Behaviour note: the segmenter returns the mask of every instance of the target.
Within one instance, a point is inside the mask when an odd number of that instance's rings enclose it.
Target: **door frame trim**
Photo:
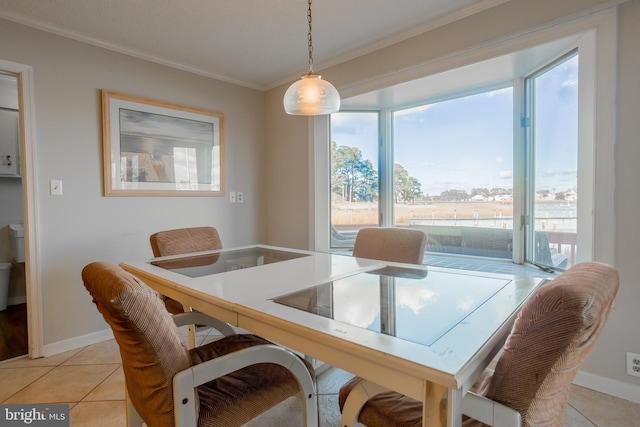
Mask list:
[[[38,224],[37,193],[35,159],[36,140],[35,135],[35,117],[33,67],[0,59],[0,70],[14,74],[17,78],[19,109],[20,148],[20,157],[22,181],[23,203],[23,217],[25,232],[25,239],[27,322],[29,358],[38,358],[43,356],[43,318],[41,294],[41,285],[39,263]]]

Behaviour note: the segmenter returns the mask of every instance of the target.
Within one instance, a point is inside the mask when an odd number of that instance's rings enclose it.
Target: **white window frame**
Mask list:
[[[616,138],[616,111],[615,107],[617,14],[615,7],[595,14],[574,19],[561,24],[557,23],[468,52],[458,54],[361,84],[356,84],[341,92],[342,97],[347,98],[407,81],[470,64],[569,36],[581,34],[580,57],[580,80],[589,82],[594,91],[579,87],[580,111],[578,135],[581,147],[578,160],[581,204],[586,211],[579,211],[580,223],[578,233],[589,237],[589,242],[578,240],[580,249],[576,262],[595,260],[615,264],[615,228],[614,203],[615,199],[614,146]],[[329,251],[329,139],[329,116],[309,117],[310,221],[310,248],[321,251]],[[518,240],[523,238],[522,233],[514,233],[514,246],[520,246]],[[514,215],[523,213],[524,207],[514,205]],[[522,262],[524,253],[517,253],[516,262]],[[586,144],[592,144],[592,149],[582,149]],[[514,106],[523,104],[514,99]],[[514,116],[520,113],[515,107]]]

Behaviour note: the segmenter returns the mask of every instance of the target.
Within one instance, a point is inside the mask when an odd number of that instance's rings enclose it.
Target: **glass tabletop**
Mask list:
[[[186,257],[155,260],[149,261],[152,265],[167,269],[186,276],[194,278],[219,273],[253,267],[285,261],[308,256],[307,254],[255,247],[251,248],[200,254]]]
[[[311,288],[274,298],[274,302],[355,326],[394,336],[401,339],[429,346],[458,324],[508,284],[512,280],[488,275],[472,275],[455,272],[433,271],[388,266],[378,270],[360,273]]]

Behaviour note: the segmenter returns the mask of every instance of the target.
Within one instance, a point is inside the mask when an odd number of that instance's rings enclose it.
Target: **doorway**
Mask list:
[[[42,318],[41,289],[38,271],[39,260],[38,247],[37,199],[36,190],[34,101],[33,90],[33,71],[31,66],[26,65],[0,59],[0,73],[10,76],[14,76],[17,80],[19,123],[18,122],[19,136],[20,167],[22,198],[22,209],[25,264],[24,265],[26,325],[28,348],[28,354],[30,358],[38,358],[43,356]]]
[[[28,354],[28,341],[26,299],[26,292],[23,226],[23,200],[19,148],[19,102],[16,76],[0,73],[0,198],[3,202],[0,208],[0,270],[0,361],[10,359]]]

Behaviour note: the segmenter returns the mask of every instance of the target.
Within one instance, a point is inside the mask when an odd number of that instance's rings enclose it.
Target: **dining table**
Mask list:
[[[359,258],[348,255],[262,245],[240,247],[158,258],[123,261],[120,266],[137,277],[160,294],[168,296],[187,306],[286,347],[298,353],[359,376],[373,383],[406,395],[423,403],[423,426],[441,426],[441,400],[446,397],[446,427],[460,427],[462,422],[462,399],[499,351],[523,303],[546,280],[541,277],[512,275],[423,265],[414,265]]]

